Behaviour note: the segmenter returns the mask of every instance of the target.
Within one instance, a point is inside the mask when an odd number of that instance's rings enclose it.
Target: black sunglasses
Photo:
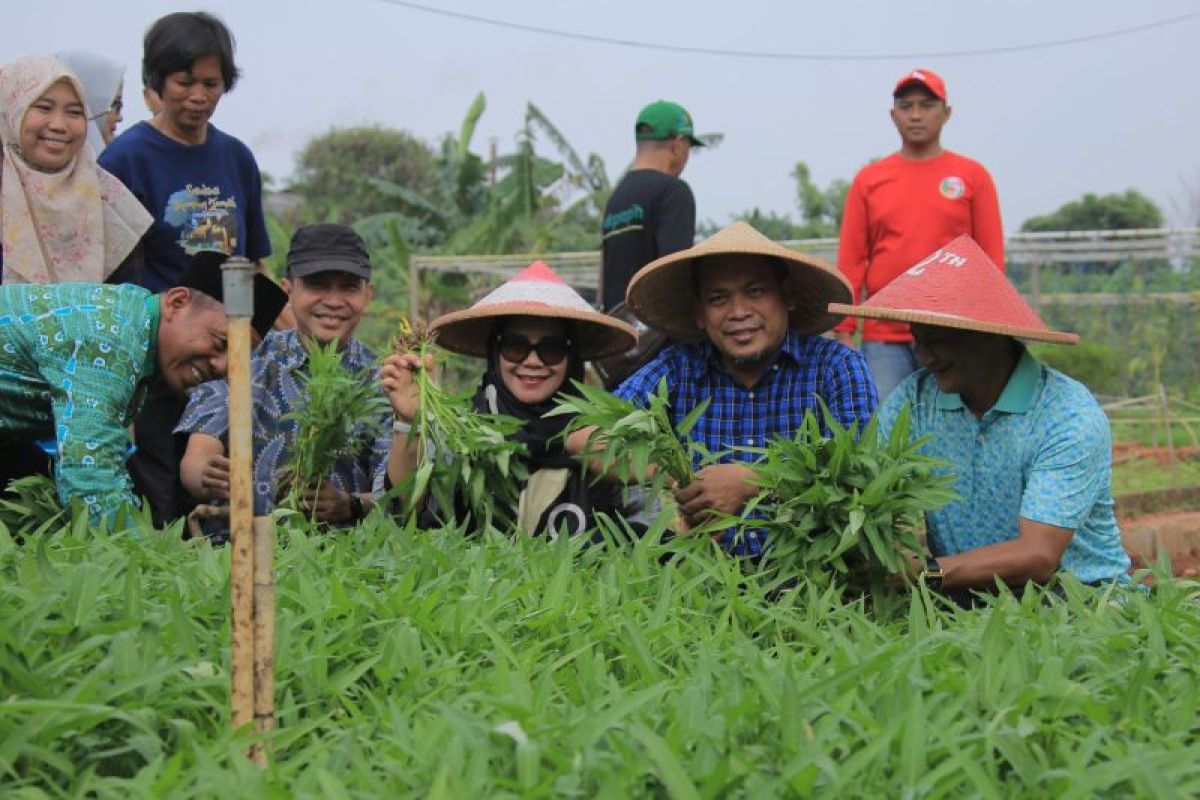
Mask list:
[[[569,338],[558,336],[543,337],[535,343],[520,334],[501,334],[497,338],[499,352],[507,361],[519,364],[527,358],[531,351],[536,352],[540,361],[547,366],[553,366],[562,362],[568,355],[572,343]]]

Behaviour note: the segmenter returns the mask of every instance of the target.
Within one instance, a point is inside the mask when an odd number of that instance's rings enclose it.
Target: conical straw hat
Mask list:
[[[1002,272],[970,236],[962,235],[913,266],[858,307],[834,302],[829,308],[830,312],[858,317],[922,324],[1006,335],[1021,339],[1063,344],[1076,344],[1080,338],[1074,334],[1050,330]]]
[[[743,256],[764,256],[777,259],[788,267],[788,278],[783,286],[785,294],[793,305],[790,317],[790,327],[803,334],[817,334],[830,329],[840,321],[841,315],[828,312],[828,306],[835,302],[850,302],[852,295],[850,284],[833,265],[818,258],[775,243],[746,223],[738,220],[692,248],[674,253],[655,260],[635,274],[627,290],[627,303],[634,313],[647,324],[679,340],[696,340],[702,336],[695,323],[695,295],[692,266],[697,259],[732,265]]]
[[[436,334],[437,344],[450,350],[473,356],[486,357],[489,338],[497,317],[528,316],[568,320],[572,323],[572,334],[581,360],[592,360],[622,353],[636,345],[638,335],[628,323],[596,311],[554,271],[542,261],[536,261],[467,309],[442,315],[431,323],[430,332]]]

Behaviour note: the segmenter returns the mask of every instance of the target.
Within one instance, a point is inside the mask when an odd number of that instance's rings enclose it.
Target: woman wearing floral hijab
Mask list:
[[[88,114],[80,81],[62,62],[52,57],[28,57],[0,66],[0,254],[4,283],[104,282],[130,255],[153,220],[139,202],[117,179],[99,167],[86,143]]]

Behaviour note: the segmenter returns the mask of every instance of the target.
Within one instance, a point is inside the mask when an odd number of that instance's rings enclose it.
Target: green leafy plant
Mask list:
[[[427,496],[432,496],[438,517],[449,522],[463,510],[481,528],[507,529],[514,523],[522,487],[529,474],[522,457],[527,451],[525,445],[511,437],[523,426],[521,421],[507,415],[482,413],[474,410],[471,392],[453,396],[439,386],[425,368],[415,374],[420,406],[411,428],[422,440],[422,457],[408,493],[410,511],[415,511]],[[433,356],[434,337],[419,322],[415,327],[404,317],[393,341],[393,351],[400,353],[417,353],[424,364]]]
[[[793,438],[780,438],[752,451],[763,455],[753,466],[761,493],[747,504],[746,515],[759,510],[764,518],[739,521],[768,531],[773,567],[792,575],[828,574],[848,585],[876,588],[882,577],[906,570],[908,555],[927,552],[919,537],[924,515],[957,497],[950,488],[953,478],[938,471],[945,463],[919,452],[926,439],[911,442],[909,409],[902,410],[886,442],[877,436],[878,418],[873,418],[860,436],[855,427],[843,427],[822,403],[823,430],[817,415],[809,412]]]
[[[1023,600],[1005,592],[974,610],[952,610],[920,588],[886,616],[806,579],[777,600],[736,560],[692,536],[662,541],[662,525],[618,550],[529,537],[463,536],[461,526],[427,529],[375,514],[340,537],[327,537],[301,517],[282,523],[277,558],[277,729],[262,736],[272,755],[265,770],[245,758],[247,740],[229,725],[229,551],[136,527],[134,536],[102,536],[82,521],[20,546],[0,532],[0,794],[12,798],[271,797],[941,797],[1194,797],[1200,789],[1197,680],[1200,584],[1161,577],[1151,593],[1062,581],[1063,598],[1034,589]]]
[[[61,505],[53,479],[46,475],[32,475],[11,482],[4,493],[0,495],[0,522],[14,535],[27,535],[40,533],[67,520],[67,510]]]
[[[292,498],[288,505],[293,505],[300,494],[309,489],[317,489],[339,461],[355,458],[369,448],[382,430],[382,424],[387,414],[387,403],[372,376],[365,371],[353,370],[345,366],[336,339],[325,346],[313,339],[305,344],[307,355],[307,371],[300,376],[302,388],[299,401],[284,418],[296,422],[296,433],[286,456],[280,489]]]
[[[689,439],[688,435],[710,404],[706,400],[697,406],[676,426],[672,424],[668,386],[664,378],[649,397],[647,405],[642,407],[616,397],[603,389],[575,381],[576,396],[563,396],[551,415],[572,414],[576,415],[566,428],[566,435],[581,429],[594,426],[596,430],[589,436],[585,457],[598,458],[606,471],[610,470],[623,479],[645,482],[651,477],[667,476],[679,487],[687,486],[693,478],[693,455],[700,452],[702,459],[708,456],[702,445]],[[656,465],[656,475],[650,476],[649,465]]]

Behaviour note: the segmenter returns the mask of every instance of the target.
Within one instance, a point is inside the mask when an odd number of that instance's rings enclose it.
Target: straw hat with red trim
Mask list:
[[[554,271],[542,261],[536,261],[467,309],[442,315],[430,323],[430,332],[436,335],[437,344],[450,350],[472,356],[487,357],[489,336],[498,317],[529,316],[566,320],[571,323],[573,340],[582,361],[602,358],[625,352],[637,343],[637,333],[627,323],[596,311]]]
[[[817,334],[830,329],[840,321],[841,315],[826,310],[831,303],[851,301],[852,293],[850,285],[835,266],[818,258],[775,243],[746,223],[739,220],[691,248],[668,255],[651,262],[635,274],[627,290],[627,303],[634,313],[647,324],[679,340],[697,340],[703,336],[695,324],[693,263],[698,259],[731,267],[746,256],[763,256],[776,259],[788,267],[788,277],[784,284],[784,292],[791,305],[790,327],[803,334]]]
[[[1077,344],[1078,335],[1051,330],[1025,301],[1004,274],[969,235],[962,235],[913,266],[859,306],[834,303],[829,306],[830,312],[852,316],[952,328],[1011,336],[1015,338],[1062,344]]]

